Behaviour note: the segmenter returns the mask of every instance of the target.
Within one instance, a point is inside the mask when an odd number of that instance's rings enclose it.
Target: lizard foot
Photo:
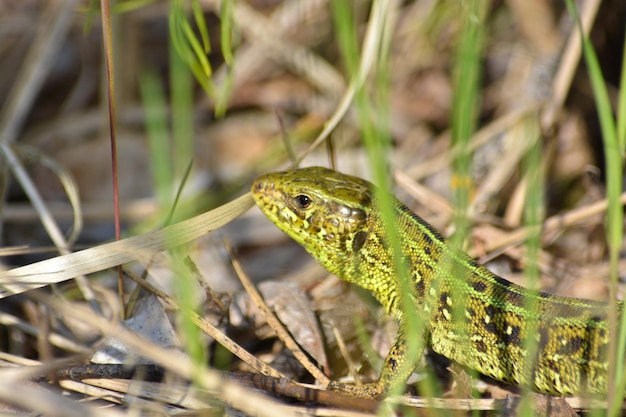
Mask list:
[[[386,391],[385,387],[378,382],[376,382],[360,385],[339,383],[333,381],[328,385],[327,390],[339,392],[355,397],[376,400],[380,400],[384,398]]]

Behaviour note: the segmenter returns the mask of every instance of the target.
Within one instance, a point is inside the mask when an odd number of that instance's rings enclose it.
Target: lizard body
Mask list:
[[[538,392],[556,395],[570,395],[584,393],[606,393],[608,367],[607,356],[609,339],[607,319],[608,305],[604,303],[531,291],[499,277],[461,251],[451,247],[434,228],[394,198],[395,219],[403,255],[406,260],[413,289],[413,303],[419,316],[426,324],[422,343],[438,353],[462,365],[498,380],[530,388]],[[379,381],[361,386],[334,384],[334,388],[362,397],[381,398],[396,380],[404,381],[412,371],[418,358],[406,358],[407,334],[400,301],[398,275],[394,269],[394,258],[388,245],[382,219],[376,204],[374,186],[367,181],[324,168],[312,167],[279,173],[262,175],[252,184],[252,195],[264,214],[284,232],[299,243],[329,271],[341,279],[369,290],[390,314],[398,318],[400,326],[395,343],[387,356]],[[530,351],[525,342],[529,331],[533,332],[536,348]],[[534,304],[532,311],[526,308]]]

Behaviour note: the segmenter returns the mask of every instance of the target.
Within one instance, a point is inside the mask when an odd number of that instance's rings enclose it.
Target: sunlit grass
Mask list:
[[[618,121],[615,120],[606,84],[594,49],[588,37],[584,35],[577,10],[573,1],[567,0],[568,9],[575,20],[581,35],[583,47],[583,53],[589,74],[602,134],[605,163],[606,185],[606,193],[609,204],[607,213],[606,228],[609,255],[611,286],[611,312],[609,322],[611,334],[620,336],[611,338],[609,359],[614,365],[609,366],[609,415],[616,415],[620,413],[626,386],[625,360],[624,355],[626,348],[626,318],[623,314],[620,320],[617,303],[617,291],[619,276],[619,258],[624,235],[623,226],[624,222],[623,209],[619,201],[622,190],[624,145],[626,138],[626,121],[625,117],[626,89],[620,88],[619,96]],[[622,62],[622,68],[623,74],[626,66]],[[622,76],[622,86],[626,79]]]

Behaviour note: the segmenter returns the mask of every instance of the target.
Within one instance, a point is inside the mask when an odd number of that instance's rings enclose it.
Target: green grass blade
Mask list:
[[[534,290],[539,287],[540,273],[539,264],[542,239],[542,226],[545,215],[544,208],[544,181],[542,167],[542,161],[543,141],[534,139],[540,136],[540,129],[537,118],[531,118],[522,122],[525,135],[532,143],[524,159],[524,177],[527,191],[524,206],[524,224],[528,232],[528,237],[525,245],[526,251],[524,262],[524,277],[528,287]],[[523,348],[526,352],[526,357],[533,358],[537,356],[539,346],[535,336],[538,330],[539,322],[531,319],[527,324],[527,337],[522,341]],[[534,416],[535,397],[529,395],[525,395],[520,406],[520,416]],[[523,305],[528,311],[538,313],[538,304],[535,298],[529,297]],[[525,364],[524,372],[533,378],[533,365],[530,361]],[[525,390],[525,394],[531,392]]]
[[[179,55],[171,47],[169,52],[170,72],[170,79],[172,118],[172,159],[173,173],[176,179],[180,179],[189,163],[194,158],[194,145],[193,128],[194,124],[193,97],[193,86],[192,79],[189,69]]]
[[[359,48],[356,36],[354,17],[349,7],[350,3],[342,1],[329,2],[332,9],[332,15],[335,29],[336,29],[343,62],[346,68],[346,71],[351,78],[355,78],[358,72]]]
[[[168,21],[169,25],[170,39],[171,44],[184,62],[188,65],[190,69],[197,81],[209,97],[215,98],[215,89],[211,78],[212,72],[211,66],[203,46],[205,42],[203,39],[205,35],[202,35],[200,40],[196,37],[186,17],[183,2],[180,0],[175,0],[171,3]]]
[[[234,2],[233,0],[223,0],[221,5],[220,16],[221,21],[220,30],[221,38],[220,36],[221,50],[225,63],[232,66],[234,60],[233,51],[232,38],[234,18],[233,14]]]
[[[454,219],[455,233],[451,240],[451,244],[457,247],[462,247],[468,232],[469,225],[467,214],[472,186],[471,181],[471,154],[469,148],[469,142],[476,130],[478,113],[480,106],[480,98],[479,91],[482,66],[481,57],[485,34],[485,18],[489,5],[489,1],[477,0],[473,0],[458,4],[460,20],[462,27],[455,59],[453,78],[454,85],[451,122],[452,138],[452,145],[460,150],[453,164],[453,181],[455,214]],[[464,317],[465,305],[462,301],[454,304],[454,317]],[[453,276],[463,275],[462,265],[450,265],[448,273]],[[464,300],[457,289],[452,288],[451,299]]]
[[[585,36],[575,4],[572,0],[567,0],[567,6],[575,21],[581,34],[583,53],[588,70],[596,104],[602,135],[605,159],[606,185],[606,192],[609,203],[606,225],[609,253],[611,284],[611,313],[609,323],[614,336],[616,331],[617,309],[616,292],[619,275],[618,265],[623,236],[623,211],[619,201],[622,185],[622,154],[608,93],[598,60],[590,40]],[[609,405],[610,415],[617,415],[623,401],[624,371],[624,357],[623,353],[626,346],[626,322],[622,316],[619,333],[619,337],[611,337],[609,360],[616,361],[609,368]]]
[[[626,151],[626,42],[623,42],[623,46],[622,57],[623,57],[622,66],[618,104],[617,127],[618,146],[622,154]],[[626,29],[624,37],[626,40]]]
[[[211,51],[210,42],[207,28],[202,8],[198,0],[194,0],[192,3],[192,12],[200,37],[203,51],[205,55]]]
[[[356,39],[356,29],[352,12],[346,2],[332,2],[333,18],[338,35],[344,64],[351,77],[351,82],[358,84],[368,57],[376,56],[378,65],[372,93],[362,87],[357,89],[355,96],[356,110],[362,135],[374,181],[379,185],[377,197],[378,207],[382,214],[383,221],[386,225],[387,237],[392,253],[402,253],[398,232],[395,222],[394,208],[389,185],[389,158],[391,147],[389,89],[389,58],[386,54],[389,50],[384,44],[385,23],[389,15],[389,4],[384,1],[374,1],[371,6],[370,23],[379,29],[373,34],[375,42],[364,41],[365,48],[375,48],[376,51],[364,49],[361,56]],[[407,333],[412,336],[408,343],[406,354],[408,358],[419,358],[423,343],[423,335],[425,328],[425,321],[417,320],[417,312],[410,296],[414,291],[406,262],[398,255],[394,260],[396,270],[400,279],[400,294],[404,295],[401,301],[407,327]],[[405,386],[405,381],[394,381],[389,394],[397,394]],[[407,361],[401,366],[412,366],[411,361]]]
[[[221,23],[220,27],[221,33],[220,42],[221,40],[221,50],[226,67],[226,75],[216,98],[215,115],[219,118],[224,117],[232,90],[234,81],[234,59],[232,33],[233,34],[234,15],[233,11],[234,7],[234,0],[223,0],[221,6],[220,15]]]
[[[160,209],[165,210],[169,205],[171,186],[173,179],[171,164],[169,141],[168,134],[166,104],[162,88],[159,83],[157,76],[151,73],[145,73],[140,78],[140,86],[143,99],[145,112],[149,146],[150,158],[152,165],[153,184]]]

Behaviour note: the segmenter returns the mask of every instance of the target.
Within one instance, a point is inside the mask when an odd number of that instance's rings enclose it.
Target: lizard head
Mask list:
[[[310,167],[290,171],[266,174],[259,177],[253,182],[251,189],[252,195],[257,205],[269,219],[290,237],[300,244],[330,271],[340,276],[346,275],[341,271],[348,267],[353,254],[357,252],[363,245],[367,236],[368,220],[373,197],[372,184],[359,178],[345,175],[329,169],[318,167]]]

